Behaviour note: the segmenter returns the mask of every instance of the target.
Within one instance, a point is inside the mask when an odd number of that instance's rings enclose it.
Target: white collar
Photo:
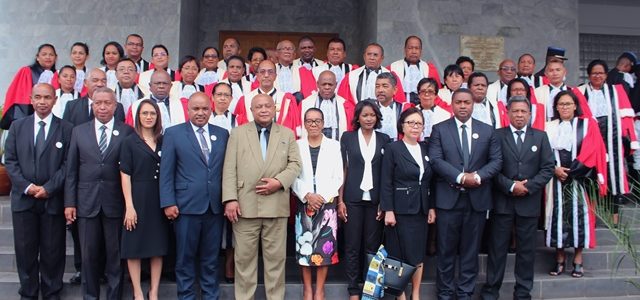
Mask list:
[[[457,128],[460,128],[463,124],[467,126],[467,128],[471,129],[472,119],[473,118],[470,118],[465,122],[464,123],[459,120],[458,119],[454,117],[454,119],[456,123]]]
[[[522,129],[518,129],[513,126],[512,124],[508,125],[510,126],[512,133],[514,133],[518,130],[519,130],[523,132],[523,135],[526,134],[527,130],[527,126],[525,125]]]
[[[39,126],[38,122],[43,121],[47,124],[45,126],[51,124],[53,116],[53,113],[48,113],[50,114],[43,119],[39,119],[41,118],[35,113],[34,114],[34,120],[35,124]]]
[[[201,128],[205,129],[204,130],[204,134],[208,134],[208,124],[205,124],[205,125],[201,127],[197,126],[193,123],[190,120],[189,122],[191,125],[194,132],[198,133],[198,129]]]
[[[103,124],[102,122],[100,122],[96,117],[95,120],[95,128],[96,130],[100,130],[101,125],[105,125],[106,126],[108,130],[113,130],[115,119],[113,116],[108,122]]]

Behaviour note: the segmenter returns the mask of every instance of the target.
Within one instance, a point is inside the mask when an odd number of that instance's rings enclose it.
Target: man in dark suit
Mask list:
[[[99,259],[102,250],[106,259],[105,272],[107,283],[107,299],[121,299],[123,276],[120,255],[120,234],[124,209],[124,200],[122,192],[119,167],[120,147],[125,138],[133,132],[132,128],[120,121],[113,119],[117,104],[115,94],[111,89],[103,87],[95,90],[92,97],[93,101],[92,105],[94,120],[77,126],[73,129],[67,161],[65,189],[65,216],[68,223],[78,221],[79,237],[82,255],[82,288],[84,299],[98,299],[100,294],[100,275],[102,274]]]
[[[178,299],[195,299],[199,293],[194,289],[195,275],[200,274],[199,283],[203,299],[219,299],[218,260],[222,234],[223,219],[222,200],[222,172],[226,147],[229,135],[226,130],[208,123],[211,113],[211,105],[207,94],[199,92],[191,96],[188,103],[189,121],[169,128],[163,139],[160,174],[160,201],[167,218],[174,221],[177,242],[176,259],[176,278]],[[195,269],[199,265],[199,272]]]
[[[430,139],[429,152],[431,164],[438,176],[434,183],[437,214],[437,253],[438,257],[437,268],[437,279],[438,299],[462,299],[472,299],[478,268],[478,255],[480,240],[488,211],[491,207],[492,195],[491,186],[493,177],[500,171],[502,160],[500,145],[491,126],[471,118],[473,107],[472,92],[465,87],[456,91],[452,97],[453,118],[435,125]],[[455,258],[459,254],[459,272],[457,284],[454,279]]]
[[[56,99],[54,88],[50,84],[43,83],[33,86],[31,101],[36,113],[13,122],[5,146],[5,163],[12,183],[11,204],[14,233],[16,263],[21,286],[19,292],[23,299],[37,299],[41,290],[43,299],[60,299],[59,293],[63,287],[62,280],[65,263],[65,221],[63,213],[63,200],[64,166],[72,129],[72,125],[54,116],[51,111]]]
[[[489,240],[489,245],[487,269],[487,281],[482,290],[482,299],[498,299],[500,288],[503,280],[512,227],[515,221],[516,241],[516,254],[515,275],[516,281],[513,299],[531,299],[530,292],[533,286],[536,233],[541,201],[544,187],[553,175],[555,163],[549,141],[546,133],[528,126],[531,116],[529,99],[522,96],[512,96],[507,105],[510,126],[496,130],[496,136],[501,144],[503,163],[501,172],[496,175],[494,182],[494,204],[490,229],[492,233]]]
[[[90,71],[84,80],[84,84],[87,88],[87,95],[83,97],[69,101],[65,107],[63,119],[75,126],[91,121],[94,117],[91,105],[92,102],[91,97],[96,89],[105,87],[107,82],[106,75],[102,70],[95,68]],[[70,231],[73,239],[74,249],[74,265],[77,272],[70,278],[69,282],[73,284],[81,284],[81,251],[78,233],[77,223],[73,223],[68,225]],[[124,121],[124,111],[122,105],[118,102],[115,114],[115,119],[119,121]],[[104,257],[99,260],[104,261]]]
[[[106,76],[105,72],[97,68],[90,70],[83,82],[87,88],[87,95],[80,98],[69,101],[64,109],[63,119],[71,123],[75,126],[91,121],[94,117],[94,113],[91,107],[93,94],[97,89],[105,87],[107,82]],[[124,122],[125,118],[124,110],[122,104],[118,103],[114,115],[116,120],[119,121]]]

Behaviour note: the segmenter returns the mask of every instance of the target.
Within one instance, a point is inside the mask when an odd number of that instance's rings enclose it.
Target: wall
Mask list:
[[[4,97],[7,88],[18,68],[33,63],[38,45],[51,42],[56,48],[58,55],[57,67],[70,63],[69,54],[71,45],[77,41],[86,42],[90,48],[88,67],[98,67],[103,45],[108,42],[114,40],[122,44],[129,33],[138,33],[143,36],[145,44],[143,57],[150,58],[151,46],[157,43],[165,43],[172,55],[171,66],[177,66],[180,18],[180,0],[124,0],[102,1],[63,0],[53,1],[13,1],[5,0],[1,2],[0,19],[0,103],[4,102]]]
[[[579,27],[580,33],[605,34],[630,35],[640,36],[640,22],[637,21],[640,14],[640,2],[633,0],[600,1],[590,0],[580,0],[579,10],[580,22]]]
[[[385,48],[385,64],[403,57],[403,44],[406,37],[413,34],[422,37],[424,42],[423,55],[426,59],[434,61],[441,72],[447,64],[454,63],[460,52],[460,35],[472,35],[501,36],[505,38],[505,57],[516,60],[523,52],[530,52],[535,56],[537,63],[536,69],[542,69],[547,46],[554,45],[567,49],[568,83],[576,83],[579,58],[578,57],[578,0],[553,0],[553,6],[546,5],[551,1],[512,0],[508,2],[497,0],[476,1],[472,0],[432,0],[428,1],[414,0],[399,1],[377,0],[378,40]],[[495,72],[490,72],[490,78],[496,79]]]

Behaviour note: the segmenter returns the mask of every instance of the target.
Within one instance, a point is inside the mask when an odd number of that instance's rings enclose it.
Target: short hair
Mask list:
[[[394,88],[395,87],[397,86],[397,80],[395,76],[392,73],[388,72],[384,72],[377,75],[376,80],[384,79],[388,79]]]
[[[384,48],[379,43],[373,42],[371,43],[370,43],[365,47],[365,51],[366,53],[366,48],[370,47],[371,46],[375,46],[379,48],[380,48],[381,52],[381,55],[384,56]]]
[[[68,69],[70,69],[74,74],[75,75],[76,70],[74,69],[76,68],[70,65],[65,65],[59,69],[58,72],[60,74],[61,74],[63,70]]]
[[[464,76],[463,72],[461,68],[458,64],[449,64],[451,65],[446,66],[443,73],[443,78],[445,78],[453,74],[457,74],[461,76],[462,77]]]
[[[304,118],[303,120],[304,122],[307,118],[307,114],[310,112],[316,112],[320,113],[322,119],[324,122],[324,114],[321,109],[314,107],[310,107],[312,108],[307,109],[304,114]]]
[[[526,103],[528,108],[529,108],[529,111],[531,111],[531,104],[529,100],[529,99],[524,96],[513,96],[509,98],[508,99],[506,107],[508,111],[509,110],[512,104],[515,103]]]
[[[106,93],[110,94],[113,101],[116,102],[117,102],[116,96],[114,91],[110,88],[105,86],[106,87],[100,87],[94,90],[93,94],[89,96],[92,99],[94,99],[94,95],[98,93]]]
[[[464,93],[471,95],[473,98],[473,94],[470,89],[466,88],[459,88],[459,89],[455,91],[452,95],[452,102],[456,95]]]
[[[518,59],[518,64],[524,57],[528,56],[531,57],[535,65],[535,58],[532,54],[528,53],[525,53],[521,55]]]
[[[526,98],[530,100],[531,100],[531,88],[527,81],[525,79],[521,78],[514,78],[514,79],[510,81],[507,85],[507,89],[506,96],[508,100],[512,97],[511,94],[511,88],[514,84],[519,82],[519,83],[523,84],[524,87],[526,91]]]
[[[566,91],[561,91],[554,97],[553,104],[553,116],[552,120],[558,119],[560,118],[559,113],[557,109],[557,103],[562,96],[568,95],[570,96],[576,106],[575,116],[573,117],[579,117],[583,116],[583,112],[580,105],[580,102],[577,96],[570,90],[564,90]]]
[[[181,71],[185,64],[192,61],[196,63],[197,68],[199,69],[199,63],[195,56],[189,55],[185,55],[187,56],[182,57],[179,63],[179,68],[177,69]]]
[[[382,127],[382,115],[377,105],[372,101],[363,100],[357,103],[354,112],[354,116],[352,120],[352,125],[354,132],[361,128],[360,124],[358,119],[362,112],[365,107],[370,107],[374,112],[376,116],[376,122],[373,129],[378,129]]]
[[[245,61],[243,57],[236,55],[231,55],[227,60],[227,65],[228,67],[228,63],[232,60],[239,60],[241,63],[243,68],[246,68],[245,63]]]
[[[219,88],[219,87],[223,86],[227,86],[230,90],[232,95],[233,95],[233,90],[230,84],[229,84],[225,82],[218,82],[218,83],[214,85],[212,92],[212,96],[214,95]]]
[[[126,37],[125,43],[126,42],[128,41],[130,37],[135,37],[139,38],[142,42],[143,46],[144,45],[144,41],[141,35],[134,33],[130,34]]]
[[[120,63],[124,62],[128,62],[127,61],[132,63],[135,67],[136,65],[136,64],[131,58],[125,57],[123,58],[121,58],[116,64],[116,68]]]
[[[118,42],[114,41],[110,41],[104,45],[102,52],[102,59],[100,62],[101,65],[106,65],[106,62],[104,58],[105,56],[106,50],[108,46],[114,46],[117,50],[120,57],[121,58],[125,57],[124,56],[124,50],[122,46]]]
[[[603,60],[599,59],[597,59],[590,62],[587,67],[587,74],[590,75],[591,75],[593,68],[598,65],[602,66],[604,68],[604,72],[607,73],[609,71],[607,63]]]
[[[342,44],[344,51],[346,52],[347,49],[346,44],[343,39],[336,37],[334,37],[329,40],[327,44],[327,49],[329,48],[329,44],[334,43],[338,43]]]
[[[207,51],[211,49],[215,50],[217,56],[221,55],[218,53],[220,53],[218,49],[217,48],[212,46],[209,46],[205,48],[202,52],[201,58],[202,56],[203,58],[206,52]]]
[[[473,72],[469,77],[467,83],[468,86],[470,87],[473,80],[473,79],[481,77],[484,78],[487,83],[487,86],[489,83],[488,78],[485,73],[479,72]]]
[[[398,133],[403,133],[402,126],[405,121],[407,117],[413,114],[419,114],[422,121],[424,124],[424,117],[421,110],[419,108],[415,107],[411,107],[402,112],[399,117],[397,123],[397,129]]]
[[[82,47],[86,54],[89,55],[89,48],[87,44],[82,42],[76,42],[71,46],[71,50],[72,49],[77,46]]]
[[[169,52],[167,48],[162,44],[158,44],[154,45],[151,49],[151,56],[153,56],[153,51],[158,48],[164,49],[168,56],[169,54]]]
[[[231,39],[229,40],[233,40],[238,47],[239,49],[240,47],[240,43],[238,39],[234,37],[230,37],[226,39],[225,40],[225,41]],[[224,44],[224,41],[223,42]]]
[[[420,88],[420,87],[426,84],[433,86],[435,90],[436,95],[437,94],[439,89],[437,81],[435,79],[427,77],[423,78],[418,82],[416,90],[419,94]]]
[[[309,41],[315,44],[315,42],[310,36],[306,35],[302,36],[298,41],[298,46],[301,42],[305,41]]]
[[[410,39],[416,39],[418,40],[420,44],[420,48],[422,48],[423,44],[421,38],[417,37],[419,36],[413,35],[408,36],[405,40],[404,47],[406,48],[408,43]]]
[[[55,48],[52,44],[48,43],[43,43],[45,44],[41,44],[37,49],[36,56],[38,55],[41,50],[47,47],[51,48],[56,56],[57,56],[57,53]],[[51,71],[54,72],[56,71],[55,64],[55,60],[54,63],[52,66]],[[33,65],[36,66],[36,65],[39,66],[39,64],[37,61],[37,59],[34,59],[34,61]]]
[[[247,60],[250,61],[251,61],[255,53],[259,53],[263,55],[264,59],[267,59],[267,55],[265,49],[264,49],[260,47],[253,47],[248,51]]]
[[[159,107],[156,102],[149,99],[142,99],[139,104],[136,111],[136,121],[134,127],[136,133],[143,139],[142,132],[142,119],[140,116],[141,110],[144,104],[150,104],[154,108],[157,117],[156,122],[153,127],[153,136],[156,143],[160,142],[162,138],[162,133],[163,131],[161,113]]]
[[[459,65],[464,62],[469,62],[472,66],[472,70],[475,70],[475,62],[470,57],[466,56],[461,56],[459,57],[458,57],[455,63],[457,65]]]

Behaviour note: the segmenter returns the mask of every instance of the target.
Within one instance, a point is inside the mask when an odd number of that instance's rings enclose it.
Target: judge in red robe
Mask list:
[[[345,61],[347,55],[345,42],[339,38],[333,38],[328,42],[327,49],[327,64],[319,65],[312,69],[313,78],[302,79],[305,80],[313,80],[315,83],[319,79],[319,75],[324,71],[328,70],[333,72],[336,77],[337,85],[336,92],[342,81],[350,71],[357,69],[360,66],[353,64],[347,64]]]
[[[2,114],[2,119],[0,122],[0,128],[4,129],[8,129],[14,120],[24,117],[33,113],[30,98],[33,86],[38,83],[47,83],[52,84],[54,88],[58,89],[58,80],[55,65],[57,58],[55,47],[50,44],[41,44],[38,48],[34,63],[29,66],[22,67],[17,73],[7,89]]]
[[[275,64],[268,60],[260,62],[257,72],[257,79],[261,85],[256,89],[247,93],[239,100],[234,112],[237,116],[238,124],[241,125],[253,121],[253,115],[250,109],[251,101],[257,94],[268,94],[273,98],[276,108],[275,122],[279,124],[291,129],[297,138],[301,135],[301,118],[296,99],[292,94],[283,92],[277,89],[274,85],[277,76]]]

